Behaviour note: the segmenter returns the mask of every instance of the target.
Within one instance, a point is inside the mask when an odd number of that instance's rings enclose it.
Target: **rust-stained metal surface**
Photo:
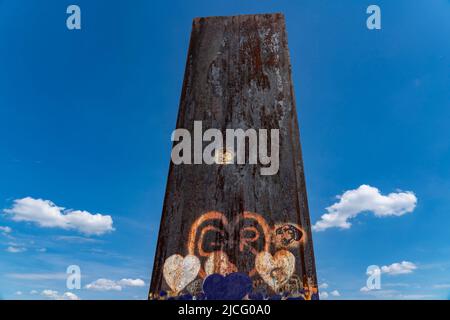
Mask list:
[[[209,128],[228,129],[279,129],[280,137],[279,161],[280,165],[277,175],[260,175],[260,165],[226,165],[186,164],[170,166],[149,296],[156,299],[182,295],[203,295],[202,284],[210,274],[230,275],[239,272],[249,276],[252,283],[252,289],[244,298],[283,294],[308,299],[317,296],[317,282],[298,125],[292,84],[290,62],[283,14],[229,16],[194,19],[176,128],[185,128],[193,133],[194,121],[203,121],[203,131]]]

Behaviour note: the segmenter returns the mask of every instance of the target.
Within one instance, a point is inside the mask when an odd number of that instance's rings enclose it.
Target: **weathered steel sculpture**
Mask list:
[[[184,298],[207,299],[263,299],[275,296],[279,298],[314,299],[318,297],[316,273],[304,175],[284,18],[283,14],[265,14],[227,17],[198,18],[194,19],[176,128],[184,128],[195,137],[193,123],[201,121],[202,129],[216,128],[225,134],[228,129],[279,131],[279,142],[272,135],[268,149],[278,153],[279,168],[275,173],[261,174],[261,169],[267,167],[267,163],[239,164],[235,156],[236,150],[223,149],[223,153],[216,154],[216,164],[171,163],[169,173],[149,295],[150,299]],[[246,158],[250,157],[252,139],[247,139]],[[257,141],[261,152],[261,135]],[[194,157],[200,155],[194,149]]]

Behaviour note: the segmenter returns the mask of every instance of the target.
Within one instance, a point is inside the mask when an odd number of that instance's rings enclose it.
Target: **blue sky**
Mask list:
[[[450,145],[448,125],[450,117],[450,2],[446,0],[348,1],[343,5],[335,1],[238,0],[143,1],[84,0],[64,1],[0,0],[0,211],[0,299],[39,299],[67,293],[64,273],[70,264],[81,266],[83,289],[71,291],[82,299],[144,299],[147,293],[170,158],[170,135],[175,125],[192,19],[199,16],[228,15],[252,13],[283,12],[286,17],[310,208],[311,220],[315,224],[331,205],[340,201],[336,196],[367,184],[380,190],[379,199],[390,201],[389,194],[413,193],[417,200],[409,210],[400,214],[393,208],[387,216],[375,216],[377,202],[351,220],[350,229],[331,227],[313,234],[319,281],[330,299],[430,298],[447,299],[450,293]],[[114,229],[96,235],[73,222],[61,220],[58,226],[44,227],[38,223],[19,221],[11,212],[16,200],[27,198],[51,200],[56,206],[74,210],[61,212],[78,214],[82,211],[111,217]],[[361,292],[366,283],[366,268],[370,265],[384,266],[381,291]],[[77,3],[82,10],[82,30],[70,31],[65,26],[67,5]],[[382,30],[371,31],[366,28],[366,7],[371,4],[380,5],[382,14]],[[98,291],[88,289],[84,286],[102,278],[110,280],[116,290]],[[145,286],[120,285],[120,279],[143,279]],[[393,263],[412,262],[414,269],[397,272]],[[49,202],[39,204],[55,209]]]

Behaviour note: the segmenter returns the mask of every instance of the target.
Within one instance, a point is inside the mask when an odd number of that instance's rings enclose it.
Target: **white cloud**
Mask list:
[[[340,295],[339,291],[338,290],[334,290],[330,292],[331,295],[335,297],[339,297]]]
[[[121,291],[123,288],[128,287],[141,287],[145,286],[145,282],[143,280],[139,279],[133,279],[125,278],[118,281],[116,281],[108,279],[101,278],[85,286],[86,289],[100,291]]]
[[[362,292],[368,292],[372,290],[370,289],[366,286],[363,287],[359,290]]]
[[[88,211],[76,210],[66,210],[65,208],[56,206],[54,203],[48,200],[36,199],[27,196],[26,198],[14,200],[13,208],[3,210],[5,213],[11,215],[13,221],[19,221],[32,222],[42,227],[53,228],[61,228],[67,230],[74,230],[89,235],[101,235],[108,232],[114,231],[112,218],[108,215],[96,214],[92,214]]]
[[[62,296],[62,300],[81,300],[77,295],[71,292],[65,292]]]
[[[400,216],[412,212],[415,208],[417,203],[417,199],[414,193],[410,191],[391,193],[383,196],[377,188],[362,184],[359,188],[352,190],[345,191],[342,195],[338,196],[339,201],[332,205],[326,208],[328,213],[322,215],[320,220],[313,226],[313,231],[322,231],[333,227],[337,227],[343,229],[347,229],[351,227],[349,220],[364,212],[373,212],[377,217],[396,216]]]
[[[384,273],[391,275],[395,275],[406,274],[412,273],[417,267],[414,263],[406,261],[403,261],[399,263],[394,263],[388,266],[382,266],[381,268],[381,272]]]
[[[122,286],[118,285],[115,281],[101,278],[85,286],[85,288],[89,290],[102,291],[108,291],[112,290],[116,291],[120,291],[122,290]]]
[[[324,289],[328,288],[329,285],[326,283],[322,283],[319,285],[319,289]]]
[[[26,248],[22,247],[12,246],[8,246],[10,247],[7,247],[6,251],[10,253],[21,253],[26,251]]]
[[[0,232],[7,234],[12,232],[12,229],[10,227],[6,226],[0,226]]]
[[[119,280],[117,283],[123,287],[141,287],[145,286],[145,282],[143,280],[139,279],[121,279],[123,280]]]
[[[41,293],[41,295],[48,299],[57,300],[80,300],[80,298],[75,294],[71,292],[66,292],[61,295],[57,292],[59,291],[49,290],[43,290]]]
[[[17,291],[16,290],[15,295],[21,296],[23,294],[22,291]]]
[[[41,294],[43,296],[50,299],[55,299],[56,301],[59,296],[57,291],[51,290],[45,289],[47,290],[43,290]]]
[[[320,299],[327,299],[331,297],[339,297],[340,295],[339,291],[337,290],[328,291],[320,290],[319,293]],[[326,289],[330,287],[329,284],[324,282],[325,283],[320,283],[318,287],[320,288],[318,289]],[[330,288],[329,290],[331,290]]]
[[[403,261],[398,263],[393,263],[390,265],[385,265],[380,268],[375,266],[375,268],[368,268],[366,274],[369,276],[373,276],[377,274],[379,275],[383,274],[394,275],[408,274],[411,273],[418,268],[414,263],[407,261]],[[392,283],[390,284],[388,283],[384,286],[408,286],[407,284],[399,283]],[[363,292],[371,291],[366,287],[364,287],[359,290]]]
[[[31,295],[35,295],[39,293],[38,292],[37,290],[31,290],[30,293]]]

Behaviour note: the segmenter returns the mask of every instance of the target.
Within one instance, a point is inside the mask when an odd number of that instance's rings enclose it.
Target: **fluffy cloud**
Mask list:
[[[330,292],[331,295],[335,297],[339,297],[340,295],[339,291],[338,290],[334,290]]]
[[[368,268],[366,274],[370,276],[385,274],[394,276],[395,275],[409,274],[413,272],[418,268],[414,263],[407,261],[401,261],[403,262],[395,263],[388,265],[383,266],[380,268],[377,267],[373,268]],[[366,285],[360,289],[361,292],[366,293],[373,291],[373,289],[369,289]],[[396,284],[396,286],[400,286],[400,285],[404,286],[406,284]],[[388,284],[384,285],[388,287]]]
[[[54,298],[58,297],[58,292],[53,290],[43,290],[41,294],[43,296],[47,298],[53,299]]]
[[[71,292],[66,292],[61,295],[57,292],[59,291],[49,290],[43,290],[41,293],[42,296],[48,299],[57,300],[80,300],[80,298],[75,294]]]
[[[99,214],[92,214],[86,211],[76,210],[66,210],[65,208],[56,206],[54,203],[48,200],[36,199],[29,197],[15,200],[12,208],[3,210],[5,213],[11,215],[12,220],[17,221],[33,222],[42,227],[53,228],[60,228],[68,230],[75,230],[87,235],[100,235],[114,230],[112,216]]]
[[[340,293],[339,291],[335,289],[331,291],[325,291],[325,289],[327,289],[331,290],[331,289],[328,283],[326,283],[324,282],[319,284],[318,288],[322,290],[319,290],[319,297],[324,300],[327,299],[334,297],[340,297]]]
[[[145,286],[145,282],[143,280],[139,279],[122,279],[118,281],[116,281],[108,279],[101,278],[85,286],[86,289],[98,291],[121,291],[123,288],[128,287],[141,287]]]
[[[381,268],[381,272],[384,273],[392,275],[408,274],[413,272],[417,267],[414,263],[406,261],[403,261],[399,263],[394,263],[388,266],[382,266]]]
[[[143,280],[139,279],[123,279],[116,282],[120,285],[124,287],[141,287],[145,286],[145,282]]]
[[[98,291],[108,291],[112,290],[117,291],[121,291],[122,287],[112,280],[106,279],[101,278],[85,286],[86,289]]]
[[[71,292],[65,292],[62,296],[62,300],[80,300],[80,298],[75,294]]]
[[[352,227],[349,220],[364,212],[373,212],[377,217],[396,216],[400,216],[412,212],[415,208],[417,203],[417,199],[413,192],[409,191],[392,193],[383,196],[377,188],[366,185],[362,185],[358,188],[353,190],[349,190],[336,197],[340,200],[326,209],[328,213],[322,215],[320,220],[313,226],[313,231],[322,231],[334,227],[345,229]]]

